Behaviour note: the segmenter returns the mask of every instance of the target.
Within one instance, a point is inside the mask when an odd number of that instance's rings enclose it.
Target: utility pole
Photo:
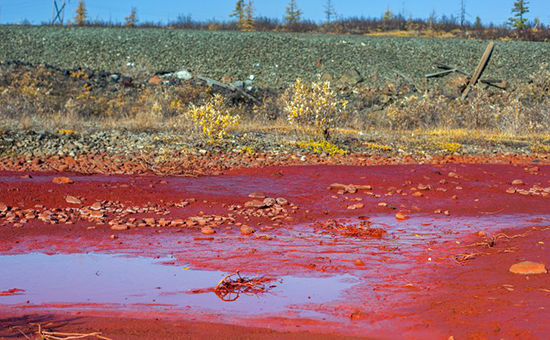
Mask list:
[[[66,0],[59,0],[59,6],[58,4],[58,0],[53,0],[52,19],[51,24],[54,25],[58,22],[62,26],[64,21],[64,16],[66,4]]]

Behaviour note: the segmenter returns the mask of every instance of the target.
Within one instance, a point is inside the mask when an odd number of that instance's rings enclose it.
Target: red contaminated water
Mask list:
[[[61,212],[74,216],[95,202],[116,202],[123,212],[111,211],[111,219],[154,217],[170,220],[201,216],[232,217],[231,223],[213,224],[216,234],[202,235],[199,227],[139,227],[114,232],[108,223],[100,225],[76,217],[69,223],[46,224],[34,218],[15,228],[21,217],[11,222],[0,218],[1,277],[0,292],[18,288],[18,294],[0,296],[0,308],[16,311],[107,311],[147,318],[151,312],[170,318],[184,318],[191,313],[199,319],[289,330],[298,319],[302,329],[389,338],[444,338],[457,336],[545,338],[550,327],[542,325],[548,314],[548,277],[518,278],[507,271],[508,266],[521,259],[550,260],[544,250],[546,234],[529,232],[550,227],[550,197],[544,194],[550,186],[550,167],[470,164],[357,167],[317,166],[235,170],[221,176],[196,178],[111,176],[82,176],[64,173],[75,182],[67,185],[52,184],[53,175],[36,173],[21,179],[22,173],[0,173],[0,202],[10,207]],[[274,287],[264,294],[241,296],[233,302],[222,301],[209,290],[225,275],[238,271],[247,277],[263,276],[273,278]],[[265,197],[284,198],[297,209],[287,209],[280,219],[234,207],[251,200],[248,194],[261,192]],[[487,241],[487,250],[472,245],[503,233],[530,233],[519,239],[499,237],[495,248]],[[368,185],[372,188],[355,192],[340,192],[326,189],[333,183]],[[124,213],[124,209],[145,207],[165,208],[166,214]],[[252,226],[257,232],[247,236],[239,234],[241,224]],[[66,203],[67,194],[83,200],[79,206]],[[469,261],[456,262],[457,255],[478,254],[464,257]],[[383,230],[379,235],[370,234],[372,230]],[[518,243],[501,245],[501,240]],[[183,201],[190,203],[184,206],[174,204]]]

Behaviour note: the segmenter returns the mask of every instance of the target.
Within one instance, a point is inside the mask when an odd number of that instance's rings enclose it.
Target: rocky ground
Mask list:
[[[424,82],[424,75],[434,70],[434,63],[444,63],[472,74],[487,43],[473,40],[375,37],[342,35],[245,32],[194,31],[166,29],[135,29],[28,27],[6,26],[0,28],[0,61],[16,60],[37,63],[47,63],[63,68],[83,67],[114,72],[124,69],[137,72],[175,71],[185,69],[194,74],[202,74],[218,80],[227,77],[237,80],[247,80],[252,74],[261,87],[283,87],[300,77],[313,81],[319,73],[327,73],[336,79],[355,69],[372,85],[381,85],[389,81],[395,82],[403,74],[413,79],[419,85]],[[540,62],[549,62],[550,44],[509,41],[498,42],[492,60],[485,73],[485,77],[513,82],[525,79],[539,68]]]

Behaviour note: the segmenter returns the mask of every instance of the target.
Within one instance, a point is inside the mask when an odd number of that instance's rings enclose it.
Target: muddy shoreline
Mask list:
[[[542,339],[548,332],[548,275],[522,276],[507,271],[511,264],[525,260],[550,263],[546,247],[550,233],[549,199],[550,167],[541,163],[519,162],[515,164],[470,164],[464,163],[361,166],[334,166],[324,165],[228,169],[222,175],[193,178],[121,175],[81,175],[74,173],[0,172],[0,201],[7,207],[0,215],[0,258],[10,278],[0,286],[0,313],[4,336],[23,336],[9,326],[24,322],[30,332],[30,317],[53,315],[53,319],[77,318],[54,328],[67,331],[102,331],[105,336],[146,338],[219,336],[238,338],[245,333],[252,338],[320,338],[319,334],[381,338],[510,338]],[[276,287],[264,296],[244,296],[235,302],[222,302],[212,293],[193,294],[193,288],[213,288],[221,275],[238,271],[248,276],[274,276]],[[57,281],[54,276],[32,285],[32,272],[47,276],[47,265],[66,269],[67,276]],[[97,283],[90,287],[73,279],[99,276]],[[48,292],[48,285],[66,290],[65,299]],[[123,270],[129,277],[119,281],[108,275],[110,265],[114,275]],[[255,232],[244,234],[242,226],[252,227]],[[57,176],[71,179],[58,185]],[[203,227],[210,227],[215,233],[205,234]],[[140,274],[151,278],[140,283]],[[119,317],[129,321],[121,326]],[[71,195],[81,203],[66,199]]]

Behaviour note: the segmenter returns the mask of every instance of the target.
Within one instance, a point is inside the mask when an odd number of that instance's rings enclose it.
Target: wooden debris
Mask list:
[[[492,54],[494,47],[494,42],[490,42],[485,51],[476,69],[467,86],[462,94],[462,98],[465,99],[468,95],[472,88],[478,81],[484,70]]]
[[[461,70],[456,67],[449,66],[444,64],[436,64],[436,67],[442,70],[437,72],[426,74],[425,77],[426,79],[446,76],[452,73],[458,73],[463,75],[468,76],[468,83],[467,87],[463,90],[462,98],[464,98],[468,95],[471,90],[471,87],[478,82],[480,82],[488,86],[494,87],[502,90],[506,90],[508,86],[507,80],[493,79],[479,79],[487,64],[494,48],[494,43],[491,42],[488,46],[474,74],[474,76],[470,77],[469,74]]]
[[[100,332],[86,333],[71,333],[55,332],[51,332],[43,330],[40,324],[38,324],[38,332],[37,330],[38,339],[49,340],[56,340],[83,339],[93,337],[98,339],[107,340],[112,340],[112,339],[102,336]]]
[[[219,298],[225,301],[236,301],[241,294],[250,294],[254,295],[259,294],[266,293],[276,285],[271,284],[275,279],[264,277],[250,278],[242,277],[238,271],[227,275],[218,282],[214,289],[214,291]]]
[[[451,68],[443,71],[441,71],[434,73],[426,74],[425,77],[428,78],[439,77],[452,73],[456,72],[458,70],[455,68]]]

